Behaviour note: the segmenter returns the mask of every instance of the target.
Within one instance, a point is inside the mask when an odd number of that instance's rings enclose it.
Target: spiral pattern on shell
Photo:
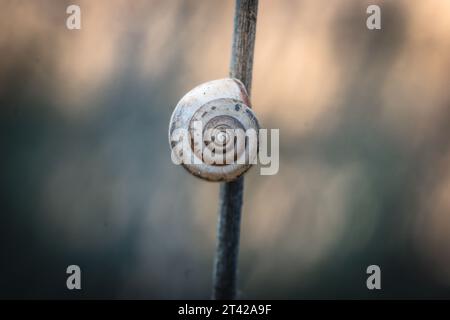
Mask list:
[[[259,125],[256,117],[249,106],[250,102],[244,86],[239,80],[227,78],[208,82],[198,86],[186,94],[177,105],[171,117],[169,129],[169,141],[173,155],[191,174],[210,181],[233,181],[247,171],[255,160],[258,149],[258,135]],[[189,133],[187,141],[188,146],[183,148],[176,148],[177,141],[173,139],[175,131],[182,129]]]

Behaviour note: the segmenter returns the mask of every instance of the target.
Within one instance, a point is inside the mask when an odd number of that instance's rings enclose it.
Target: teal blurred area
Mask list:
[[[170,113],[184,93],[202,82],[227,76],[230,57],[233,16],[233,1],[190,1],[99,0],[93,1],[25,0],[0,0],[0,130],[1,152],[0,179],[0,298],[85,298],[192,299],[209,298],[211,292],[219,185],[198,180],[171,163],[167,134]],[[264,128],[280,128],[280,172],[273,176],[261,176],[255,167],[246,175],[240,256],[239,284],[240,298],[290,299],[323,298],[450,298],[450,71],[450,2],[441,0],[418,1],[304,0],[300,1],[260,1],[257,30],[252,98],[254,108]],[[77,263],[82,269],[82,291],[76,292],[66,290],[66,266]],[[382,269],[382,291],[374,292],[366,289],[366,268],[375,263]],[[382,31],[369,31],[366,27],[367,5],[379,4],[382,11]],[[81,5],[82,30],[73,31],[66,29],[66,7],[71,4]]]

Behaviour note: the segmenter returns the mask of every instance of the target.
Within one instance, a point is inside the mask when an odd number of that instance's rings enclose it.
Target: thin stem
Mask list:
[[[237,273],[240,231],[241,212],[243,200],[243,191],[244,179],[241,177],[234,181],[221,184],[220,191],[219,216],[217,230],[217,249],[214,270],[214,278],[213,299],[236,299],[236,293]],[[230,76],[239,79],[246,87],[248,93],[250,96],[252,73],[254,45],[255,41],[258,0],[237,0],[235,9],[232,53],[230,67]]]

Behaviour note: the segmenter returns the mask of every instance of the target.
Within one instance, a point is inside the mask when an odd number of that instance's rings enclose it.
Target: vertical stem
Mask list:
[[[236,0],[236,4],[234,22],[234,27],[232,53],[230,67],[230,76],[241,80],[245,86],[250,96],[252,78],[253,56],[256,33],[257,10],[258,6],[258,0]]]
[[[243,187],[244,179],[241,177],[234,181],[221,184],[220,190],[219,217],[217,229],[217,249],[214,270],[214,278],[213,299],[236,299],[236,294],[237,272],[239,244],[241,212],[243,200]],[[241,80],[250,95],[252,75],[254,45],[255,41],[258,0],[236,0],[232,52],[230,67],[230,76]]]

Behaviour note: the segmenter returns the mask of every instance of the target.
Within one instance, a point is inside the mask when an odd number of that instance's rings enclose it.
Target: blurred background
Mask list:
[[[99,0],[95,1],[23,0],[0,0],[0,151],[0,298],[137,298],[142,299],[209,298],[211,292],[219,186],[195,178],[171,163],[167,134],[169,118],[179,98],[199,83],[227,76],[230,59],[234,1],[203,1]],[[280,128],[280,172],[273,176],[260,176],[256,167],[246,175],[240,254],[239,289],[241,298],[303,299],[308,298],[450,298],[450,35],[450,0],[406,0],[384,1],[339,0],[263,1],[259,4],[252,93],[253,106],[264,128]],[[75,263],[82,269],[82,291],[76,292],[66,290],[66,268]],[[382,31],[369,31],[366,27],[366,7],[371,4],[381,5]],[[66,29],[66,7],[71,4],[81,5],[82,30]],[[366,289],[366,267],[372,264],[381,266],[381,292]]]

